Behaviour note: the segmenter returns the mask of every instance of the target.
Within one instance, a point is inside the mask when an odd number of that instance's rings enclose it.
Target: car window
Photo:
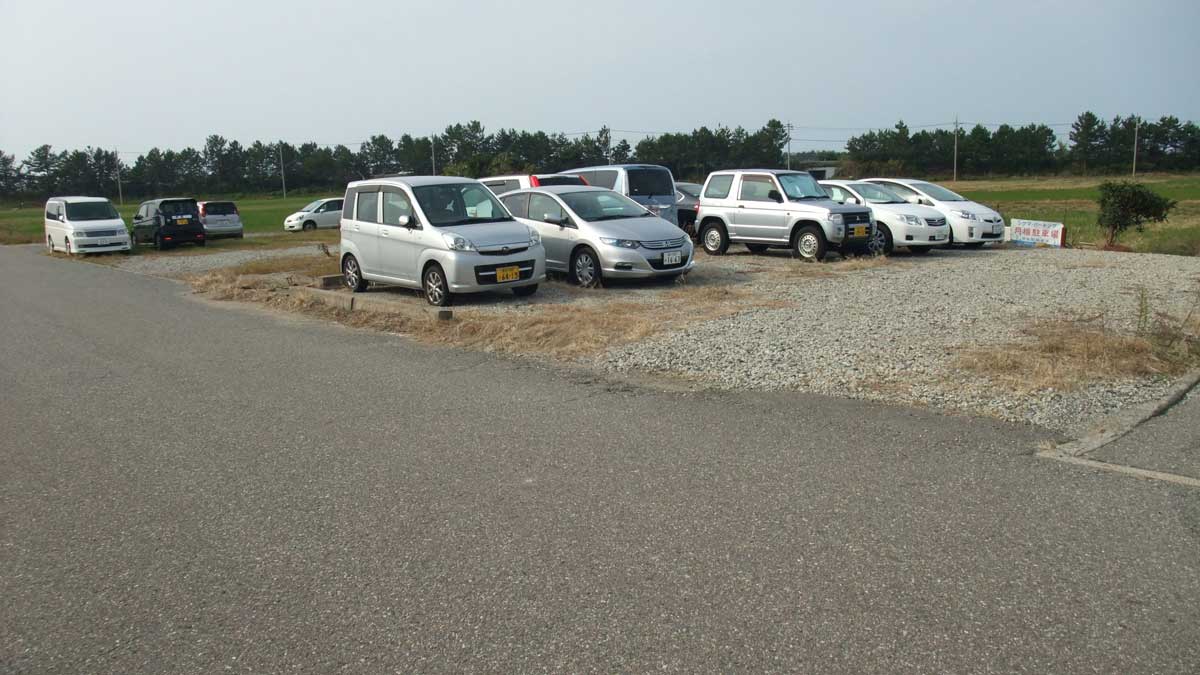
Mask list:
[[[429,224],[435,227],[447,227],[459,225],[483,223],[510,222],[512,218],[491,192],[481,184],[471,180],[471,182],[426,185],[413,188],[413,192],[423,214]]]
[[[773,181],[769,176],[755,175],[743,175],[739,195],[739,200],[750,201],[773,201],[767,196],[771,191],[776,189]]]
[[[463,190],[463,198],[468,217],[473,218],[490,218],[494,216],[496,202],[489,190],[481,186],[472,186]]]
[[[844,202],[847,196],[844,190],[842,190],[839,186],[831,185],[823,185],[822,188],[829,193],[832,199],[839,202]]]
[[[580,176],[574,175],[543,175],[538,177],[540,186],[555,186],[578,185],[585,185],[584,181]]]
[[[342,218],[348,219],[348,220],[353,218],[353,207],[355,203],[356,190],[348,190],[343,201],[342,212]]]
[[[495,195],[502,195],[506,193],[520,188],[520,183],[515,179],[509,179],[505,180],[489,181],[484,183]]]
[[[68,220],[75,222],[81,221],[112,220],[119,218],[119,215],[110,202],[106,201],[94,202],[66,203],[65,210]]]
[[[631,196],[649,197],[654,196],[669,196],[674,194],[675,190],[674,182],[669,171],[663,168],[640,168],[627,170],[627,178],[628,182],[627,193]]]
[[[504,197],[501,200],[505,206],[513,216],[521,218],[528,218],[529,193],[521,193]]]
[[[46,218],[53,220],[58,218],[57,203],[52,202],[48,202],[46,206],[46,212],[45,214]]]
[[[733,175],[718,175],[710,178],[704,192],[704,198],[723,199],[728,197],[730,192],[733,179]]]
[[[902,184],[889,182],[881,183],[880,184],[890,191],[895,193],[903,198],[918,195],[916,191]]]
[[[545,195],[537,193],[530,194],[529,209],[529,218],[536,221],[547,222],[551,219],[562,219],[564,215],[562,208],[556,201]]]
[[[615,185],[618,173],[616,170],[601,170],[592,172],[590,176],[585,176],[585,178],[590,185],[598,187],[602,187],[612,189]]]
[[[360,192],[357,195],[357,203],[355,220],[361,222],[378,223],[378,192],[373,191],[369,192]]]
[[[579,192],[561,193],[560,197],[574,213],[584,220],[591,222],[606,220],[611,220],[637,218],[643,218],[649,215],[645,208],[627,197],[611,190],[588,190]]]
[[[230,202],[207,202],[205,206],[206,215],[235,215],[237,212],[234,203]]]
[[[187,200],[172,200],[164,201],[159,204],[159,211],[166,216],[197,216],[199,215],[197,202],[188,198]]]
[[[401,225],[399,221],[401,216],[408,216],[411,220],[414,216],[411,204],[407,196],[399,190],[385,189],[383,193],[383,224],[397,226]]]

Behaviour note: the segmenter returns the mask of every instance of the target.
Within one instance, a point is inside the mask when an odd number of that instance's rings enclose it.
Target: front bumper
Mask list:
[[[938,227],[903,225],[898,226],[891,226],[894,246],[926,246],[943,245],[949,240],[950,226],[946,225]]]
[[[955,216],[951,216],[948,220],[953,230],[954,243],[970,243],[996,241],[1002,241],[1004,237],[1004,221],[993,223],[980,220],[970,220]]]
[[[301,231],[303,228],[303,221],[298,220],[289,222],[287,221],[284,222],[283,229],[287,231]]]
[[[671,276],[689,272],[695,266],[694,247],[687,246],[665,249],[631,249],[605,245],[598,251],[604,276],[612,278],[647,278],[661,276]],[[665,253],[680,252],[680,263],[668,265],[663,263]]]
[[[522,251],[501,256],[493,255],[484,255],[477,252],[456,252],[440,262],[446,275],[449,288],[453,293],[473,293],[533,285],[543,282],[546,277],[544,250],[540,245]],[[497,269],[518,267],[519,278],[513,281],[497,282]]]
[[[83,253],[98,253],[120,251],[127,251],[131,249],[131,241],[128,235],[121,236],[94,238],[77,238],[71,242],[72,252]]]

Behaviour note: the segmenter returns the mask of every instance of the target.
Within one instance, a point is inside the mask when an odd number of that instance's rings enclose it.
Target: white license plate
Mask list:
[[[992,229],[992,233],[998,234],[1003,232],[1003,226],[1001,225],[994,225]]]
[[[662,261],[664,265],[676,265],[681,263],[682,257],[682,251],[675,251],[673,252],[665,252],[663,255]]]

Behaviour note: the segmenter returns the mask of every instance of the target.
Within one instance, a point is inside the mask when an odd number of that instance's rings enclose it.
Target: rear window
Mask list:
[[[233,202],[207,202],[205,205],[205,211],[207,215],[234,215],[237,213],[236,208]]]
[[[615,187],[617,176],[617,171],[613,170],[601,170],[593,172],[590,176],[585,175],[585,177],[592,186],[601,187],[611,189]]]
[[[670,173],[666,169],[658,168],[638,168],[628,170],[629,195],[644,197],[674,195],[675,189],[673,180]]]
[[[677,183],[676,186],[679,191],[691,197],[696,198],[700,196],[700,186],[695,184]]]
[[[579,176],[575,175],[539,175],[538,180],[541,186],[586,185],[585,181]]]
[[[506,180],[492,181],[488,181],[483,184],[496,195],[501,195],[520,188],[519,180],[511,179]]]
[[[195,200],[187,199],[189,200],[171,200],[161,202],[158,208],[160,213],[166,216],[180,216],[191,215],[198,216],[198,206]]]
[[[718,175],[710,178],[705,189],[703,197],[707,198],[722,199],[727,198],[730,192],[733,179],[733,175]]]

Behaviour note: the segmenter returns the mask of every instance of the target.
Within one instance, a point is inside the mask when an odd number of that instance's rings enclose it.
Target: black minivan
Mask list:
[[[163,250],[181,243],[193,243],[198,246],[204,246],[206,242],[204,227],[200,219],[199,209],[196,200],[192,198],[165,198],[148,201],[141,204],[133,218],[132,227],[132,241],[133,245],[153,243],[156,249]]]

